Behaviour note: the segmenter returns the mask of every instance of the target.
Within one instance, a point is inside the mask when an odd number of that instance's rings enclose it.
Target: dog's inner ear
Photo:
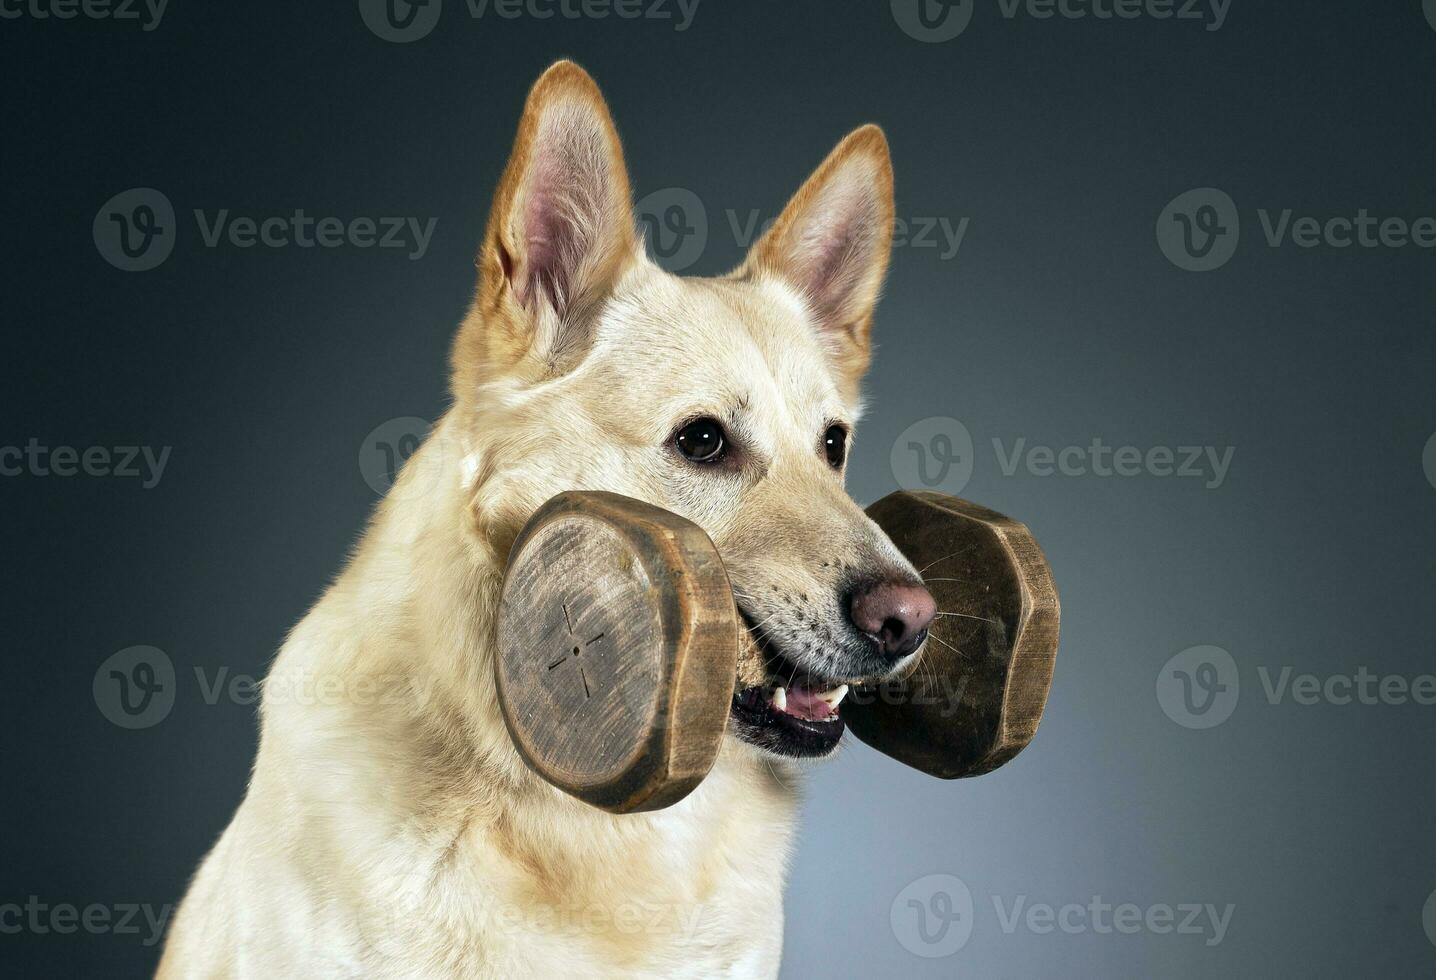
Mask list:
[[[629,185],[619,140],[604,100],[590,77],[572,63],[559,62],[541,77],[528,98],[514,150],[497,192],[481,258],[480,304],[489,314],[485,329],[508,335],[488,338],[489,353],[500,341],[512,358],[529,354],[555,368],[582,351],[597,306],[639,249],[632,217]]]
[[[603,276],[631,237],[627,182],[621,160],[611,146],[607,118],[580,101],[548,107],[541,115],[506,228],[498,243],[507,280],[520,304],[535,313],[545,304],[563,318],[581,302],[585,289],[602,284]]]
[[[894,226],[892,171],[885,137],[877,126],[864,126],[846,137],[802,187],[767,233],[755,244],[739,274],[773,275],[792,286],[805,300],[845,380],[855,384],[869,361],[871,317],[886,273]]]

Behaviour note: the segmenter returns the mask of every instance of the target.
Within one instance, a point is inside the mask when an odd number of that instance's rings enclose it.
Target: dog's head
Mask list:
[[[844,729],[836,708],[848,683],[901,671],[917,653],[936,610],[916,571],[844,491],[844,469],[859,411],[858,385],[869,361],[871,316],[886,270],[894,220],[891,171],[885,138],[875,126],[862,127],[841,141],[734,273],[718,279],[684,279],[650,263],[635,225],[620,143],[601,94],[581,68],[562,62],[545,73],[530,94],[480,253],[477,297],[453,349],[456,410],[469,435],[475,528],[500,559],[523,522],[550,496],[567,489],[604,489],[650,502],[686,517],[707,531],[725,562],[739,608],[754,640],[736,678],[731,732],[765,748],[786,755],[822,755],[834,748]]]

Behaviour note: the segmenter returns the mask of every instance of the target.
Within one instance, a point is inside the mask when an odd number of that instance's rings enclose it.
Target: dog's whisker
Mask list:
[[[997,624],[998,620],[957,612],[938,611],[935,615],[939,617],[955,617],[966,618],[994,624]]]
[[[924,578],[924,582],[950,582],[967,583],[972,581],[968,579],[964,579],[947,577],[934,577],[932,578]]]
[[[777,617],[780,613],[775,613],[756,623],[750,627],[750,630],[756,630],[760,628]]]
[[[930,633],[929,638],[937,641],[960,655],[963,655],[961,650],[937,636]]]
[[[931,568],[935,565],[961,554],[961,552],[958,552],[947,555],[932,562],[922,568],[917,570],[919,575]]]

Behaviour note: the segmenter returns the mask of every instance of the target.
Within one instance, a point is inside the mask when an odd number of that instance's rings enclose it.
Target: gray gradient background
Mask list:
[[[377,40],[350,4],[173,4],[155,32],[112,21],[0,21],[0,74],[6,80],[0,444],[173,445],[163,482],[23,476],[0,479],[4,657],[0,901],[172,903],[241,798],[256,742],[253,707],[201,699],[192,668],[256,674],[333,574],[376,501],[356,463],[363,438],[385,419],[443,411],[447,343],[471,293],[473,253],[527,85],[555,56],[575,56],[603,85],[623,134],[637,194],[680,185],[703,199],[715,226],[696,273],[720,272],[739,260],[723,211],[774,213],[844,131],[870,119],[886,127],[895,157],[900,215],[972,219],[956,259],[909,247],[896,251],[849,488],[865,503],[895,488],[888,450],[907,425],[935,414],[962,418],[978,445],[966,496],[1026,520],[1046,549],[1063,596],[1063,637],[1050,706],[1035,744],[1007,768],[977,781],[939,783],[853,744],[812,777],[788,893],[784,977],[1323,977],[1431,975],[1436,957],[1421,911],[1436,885],[1433,707],[1267,704],[1256,668],[1414,675],[1432,668],[1431,598],[1436,491],[1422,472],[1422,450],[1436,425],[1433,251],[1266,248],[1254,209],[1414,217],[1436,214],[1436,37],[1417,2],[1234,3],[1220,32],[1189,22],[1003,19],[986,0],[961,38],[926,45],[900,31],[886,3],[703,1],[687,32],[654,21],[472,20],[451,0],[435,32],[410,46]],[[438,216],[437,234],[422,262],[379,251],[201,248],[190,208],[243,212]],[[1189,479],[1003,476],[989,442],[1235,446],[1233,468],[1219,490]],[[1198,936],[1004,933],[992,905],[993,901],[1235,904],[1228,935],[1212,948]],[[158,270],[128,275],[105,264],[91,243],[91,220],[110,195],[137,185],[163,189],[183,217],[176,251]],[[1242,207],[1243,245],[1225,268],[1200,276],[1176,269],[1156,247],[1154,221],[1174,195],[1212,184]],[[135,936],[34,934],[0,935],[0,971],[12,976],[139,976],[158,956]],[[133,643],[164,648],[182,676],[173,713],[149,730],[124,731],[104,720],[90,694],[97,665]],[[1242,667],[1242,701],[1224,726],[1197,732],[1170,722],[1153,693],[1163,663],[1197,643],[1225,647]],[[973,937],[955,956],[925,960],[905,950],[888,924],[893,898],[910,882],[936,872],[961,877],[977,901]]]

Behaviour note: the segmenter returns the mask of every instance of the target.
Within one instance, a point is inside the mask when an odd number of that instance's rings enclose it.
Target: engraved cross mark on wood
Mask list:
[[[581,650],[595,643],[604,638],[605,633],[601,632],[595,636],[580,644],[573,645],[571,651],[546,666],[548,671],[552,671],[570,659],[574,659],[578,664],[580,678],[586,699],[590,698],[592,694],[588,679],[582,663],[577,660],[581,655]],[[571,615],[566,602],[562,606],[570,641],[576,639],[578,635],[574,631]]]

